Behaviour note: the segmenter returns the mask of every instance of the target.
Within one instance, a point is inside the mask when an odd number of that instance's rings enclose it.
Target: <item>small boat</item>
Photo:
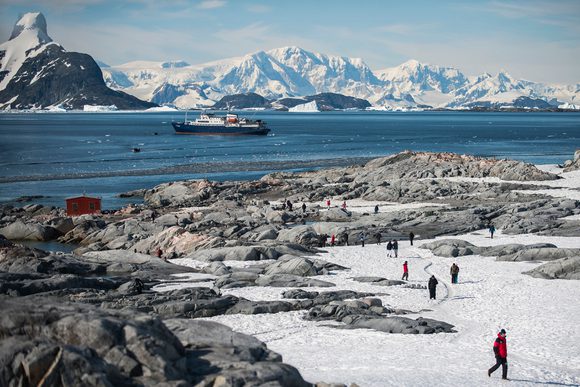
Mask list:
[[[142,150],[141,149],[137,147],[133,147],[135,148],[132,148],[132,152],[134,153],[138,153]]]
[[[239,118],[237,114],[228,114],[225,116],[218,116],[214,114],[205,112],[199,115],[201,116],[193,121],[188,121],[187,118],[182,122],[171,122],[177,134],[217,135],[267,135],[270,131],[263,120],[253,120],[245,118]]]

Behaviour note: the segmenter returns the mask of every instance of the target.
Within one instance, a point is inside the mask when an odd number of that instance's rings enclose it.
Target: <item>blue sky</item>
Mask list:
[[[69,50],[89,53],[95,58],[113,65],[135,60],[151,60],[158,61],[182,59],[194,64],[285,46],[299,46],[308,50],[334,55],[361,57],[373,69],[395,66],[409,59],[435,64],[457,67],[468,75],[505,70],[516,77],[545,82],[580,83],[580,0],[481,1],[293,0],[284,1],[232,0],[0,0],[0,37],[5,41],[20,13],[40,10],[47,18],[49,36]]]

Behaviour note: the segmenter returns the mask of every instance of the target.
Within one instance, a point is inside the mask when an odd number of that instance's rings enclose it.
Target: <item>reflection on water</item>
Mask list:
[[[24,240],[20,241],[12,241],[15,243],[21,244],[31,248],[35,248],[40,249],[46,251],[54,252],[73,253],[71,252],[80,246],[77,244],[65,244],[55,241],[37,241]]]

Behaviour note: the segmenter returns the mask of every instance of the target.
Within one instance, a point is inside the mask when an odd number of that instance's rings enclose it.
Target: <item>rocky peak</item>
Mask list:
[[[30,12],[32,13],[27,13],[20,17],[20,18],[15,24],[9,40],[13,40],[27,32],[32,36],[36,35],[40,44],[52,42],[52,39],[48,36],[47,29],[47,25],[46,20],[43,14],[39,12]]]

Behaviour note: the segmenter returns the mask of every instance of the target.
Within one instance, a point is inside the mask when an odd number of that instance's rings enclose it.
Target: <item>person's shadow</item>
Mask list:
[[[519,379],[509,378],[510,381],[522,382],[536,384],[543,385],[564,386],[576,387],[580,386],[579,384],[573,384],[557,382],[543,381],[539,381],[524,379]]]

